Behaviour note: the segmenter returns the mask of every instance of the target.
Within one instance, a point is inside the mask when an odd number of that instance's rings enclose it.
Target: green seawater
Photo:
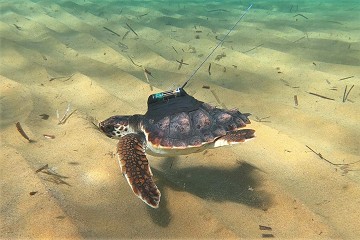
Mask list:
[[[358,0],[346,1],[284,1],[230,1],[82,0],[0,0],[0,239],[40,238],[61,239],[79,238],[100,239],[254,239],[272,237],[283,239],[359,239],[360,193],[360,127],[360,4]],[[148,96],[158,93],[156,100],[166,99],[161,93],[179,88],[188,80],[185,91],[199,100],[224,109],[237,109],[243,113],[251,113],[248,127],[255,130],[256,138],[246,143],[175,157],[158,157],[147,155],[154,180],[162,194],[159,209],[150,208],[134,194],[118,165],[116,140],[109,138],[99,131],[96,123],[114,115],[145,114]],[[34,142],[28,143],[15,128],[18,121]],[[71,113],[65,121],[60,121],[64,113]],[[239,20],[252,3],[247,13]]]

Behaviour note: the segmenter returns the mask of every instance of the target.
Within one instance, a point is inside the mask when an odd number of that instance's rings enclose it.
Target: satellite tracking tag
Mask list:
[[[161,101],[165,101],[170,99],[173,98],[185,95],[186,94],[184,90],[182,88],[178,88],[174,90],[171,90],[163,92],[150,95],[148,99],[148,105],[154,103]]]
[[[178,89],[171,91],[164,92],[155,94],[149,96],[148,101],[148,109],[145,114],[148,118],[157,120],[162,118],[162,117],[174,114],[181,112],[191,112],[198,109],[204,103],[187,94],[182,88],[178,88]]]

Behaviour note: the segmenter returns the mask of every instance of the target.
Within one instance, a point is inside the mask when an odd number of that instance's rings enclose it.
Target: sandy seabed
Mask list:
[[[256,130],[256,138],[244,144],[173,158],[148,157],[158,186],[162,193],[159,210],[150,209],[132,193],[121,173],[114,155],[116,142],[98,131],[92,122],[118,114],[128,115],[145,112],[148,95],[180,86],[233,25],[248,5],[229,1],[228,5],[212,3],[155,2],[113,1],[92,2],[85,1],[0,1],[0,50],[1,58],[0,77],[1,189],[0,238],[253,238],[272,237],[291,239],[295,238],[354,239],[360,237],[359,217],[360,213],[360,126],[360,51],[359,6],[349,4],[337,5],[310,2],[294,5],[287,1],[259,1],[192,79],[185,90],[196,98],[220,107],[237,108],[243,112],[251,112],[251,127]],[[64,124],[58,124],[57,110],[61,118],[68,106],[75,111]],[[20,122],[24,130],[34,142],[29,144],[16,129],[15,122]],[[150,72],[150,86],[144,75],[144,69]],[[44,137],[44,134],[53,135],[53,139]],[[260,225],[272,228],[261,230]]]

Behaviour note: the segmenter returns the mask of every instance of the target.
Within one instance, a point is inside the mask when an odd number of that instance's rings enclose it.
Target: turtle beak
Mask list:
[[[114,136],[111,134],[113,130],[113,128],[111,126],[107,125],[104,124],[104,122],[100,122],[98,126],[101,132],[102,132],[107,136],[111,138],[112,137]]]
[[[98,129],[99,127],[100,131],[104,132],[103,126],[103,122],[101,122],[98,124]]]

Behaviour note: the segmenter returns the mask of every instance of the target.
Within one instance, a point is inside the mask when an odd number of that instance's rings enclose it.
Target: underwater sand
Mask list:
[[[296,238],[353,239],[360,237],[360,142],[360,52],[359,5],[350,1],[318,3],[309,1],[293,4],[287,1],[258,1],[235,29],[186,86],[187,92],[200,100],[219,106],[252,113],[251,121],[257,137],[247,143],[174,158],[149,157],[156,182],[162,194],[159,209],[151,209],[135,196],[122,176],[115,156],[116,140],[109,139],[94,127],[92,119],[103,120],[112,115],[145,113],[148,95],[180,86],[235,23],[248,4],[235,1],[205,3],[200,1],[189,2],[143,1],[0,1],[0,50],[1,58],[0,77],[1,189],[0,238],[250,238],[274,237],[290,239]],[[74,112],[64,124],[58,125],[57,109],[61,118],[69,104]],[[36,142],[28,143],[16,129],[15,122],[20,122],[25,132]],[[140,65],[150,71],[151,90]],[[355,85],[343,102],[345,86],[348,90]],[[258,225],[270,226],[272,230],[261,230]],[[178,69],[181,58],[187,64]],[[45,138],[43,134],[55,135],[54,139]],[[49,119],[42,119],[41,114],[49,114]],[[49,168],[35,172],[46,164]],[[130,32],[126,22],[137,34]],[[299,102],[295,107],[294,94]],[[211,62],[211,76],[207,71]]]

